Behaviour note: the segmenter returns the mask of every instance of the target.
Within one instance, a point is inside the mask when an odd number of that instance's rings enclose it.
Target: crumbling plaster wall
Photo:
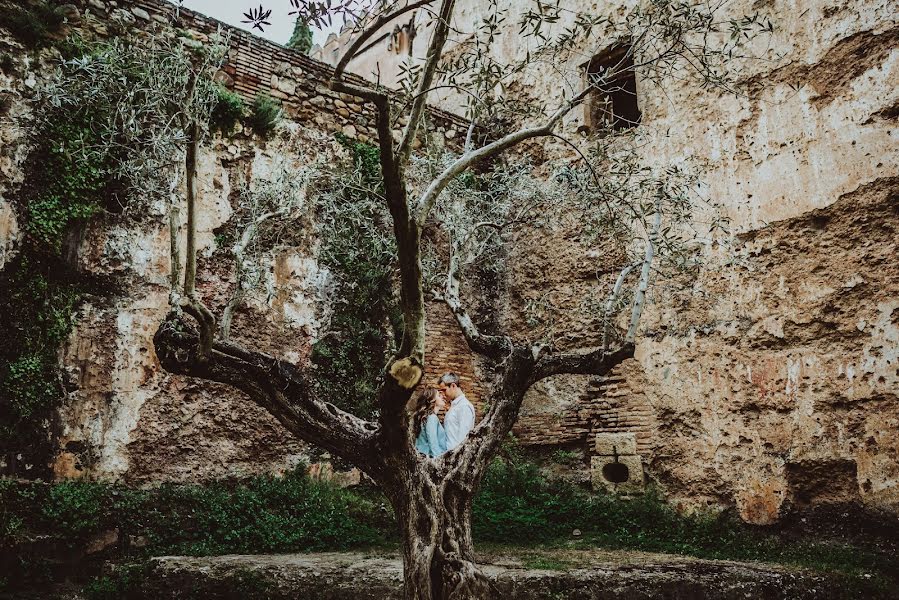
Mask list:
[[[804,3],[801,11],[785,2],[759,4],[779,27],[771,46],[786,55],[781,66],[768,70],[752,64],[746,78],[748,96],[735,98],[678,85],[664,98],[645,85],[640,91],[648,163],[662,164],[688,157],[704,165],[709,197],[725,206],[737,236],[732,250],[706,250],[706,266],[693,281],[658,288],[646,313],[635,360],[643,370],[642,383],[630,387],[653,407],[657,429],[644,459],[648,474],[684,505],[736,505],[744,520],[770,524],[791,507],[830,502],[861,502],[871,507],[899,510],[899,268],[895,260],[899,243],[899,131],[895,109],[899,94],[899,26],[888,2],[861,2],[835,7],[827,3]],[[588,247],[565,243],[528,245],[521,254],[547,247],[537,262],[561,258],[556,265],[582,293],[605,296],[611,274],[600,271],[599,280],[584,276]],[[528,262],[512,261],[512,289],[529,289]],[[571,336],[587,343],[596,336],[574,325]],[[807,490],[828,488],[846,491],[829,495]]]
[[[231,388],[167,374],[159,366],[151,340],[168,309],[170,261],[167,206],[159,203],[149,205],[139,219],[110,215],[93,219],[82,235],[74,260],[79,273],[104,276],[117,287],[109,296],[94,298],[80,307],[74,330],[60,355],[68,395],[60,412],[59,452],[52,467],[59,478],[87,477],[149,483],[166,480],[195,481],[290,469],[305,458],[308,448],[285,431],[269,414]],[[67,9],[70,28],[89,38],[103,38],[118,30],[182,36],[189,45],[203,44],[220,25],[230,34],[231,51],[218,79],[250,101],[261,91],[282,100],[285,118],[266,140],[240,128],[229,138],[216,137],[203,144],[198,163],[198,289],[207,305],[220,315],[234,288],[234,271],[225,240],[238,204],[240,186],[269,177],[280,163],[297,170],[335,149],[334,132],[365,142],[373,138],[374,114],[360,99],[327,89],[330,67],[277,45],[182,8],[175,23],[176,7],[164,0],[108,1],[74,1]],[[313,206],[309,205],[308,217],[291,239],[270,253],[267,276],[271,295],[264,290],[251,296],[235,315],[231,334],[236,342],[303,365],[327,318],[330,275],[318,262]],[[20,167],[28,148],[22,116],[27,115],[34,90],[52,70],[54,50],[28,54],[4,36],[3,45],[18,61],[15,73],[0,75],[0,98],[5,104],[0,136],[4,143],[0,160],[0,265],[17,250],[19,228],[12,199],[23,174]],[[460,126],[449,113],[431,111],[432,134],[450,139]]]
[[[62,433],[55,471],[58,477],[89,476],[137,481],[196,480],[288,469],[304,458],[303,445],[287,433],[269,414],[229,387],[169,375],[160,368],[154,352],[152,338],[168,310],[169,240],[166,207],[157,206],[149,219],[113,226],[98,222],[87,233],[79,249],[81,271],[111,275],[124,284],[108,305],[84,305],[63,359],[71,390],[61,413]],[[232,218],[238,183],[267,178],[276,160],[301,165],[311,159],[296,150],[314,145],[299,125],[287,124],[267,143],[243,135],[204,146],[199,161],[198,249],[200,260],[198,290],[219,315],[233,288],[233,263],[214,233]],[[238,341],[249,334],[255,347],[298,362],[305,361],[319,328],[328,275],[317,266],[313,244],[279,248],[272,254],[268,268],[275,294],[270,298],[260,291],[236,314],[234,332]],[[285,262],[295,268],[280,268]]]
[[[899,270],[899,207],[899,13],[889,0],[827,1],[737,0],[731,10],[769,15],[776,31],[751,48],[755,53],[770,48],[767,59],[740,63],[743,92],[737,96],[702,89],[692,81],[667,81],[664,92],[637,77],[643,161],[654,166],[688,161],[702,168],[707,197],[721,204],[731,220],[734,246],[705,249],[706,266],[693,279],[658,286],[647,308],[634,362],[625,365],[634,406],[652,406],[654,428],[642,451],[647,473],[684,506],[735,505],[745,520],[771,523],[791,507],[833,502],[860,502],[870,507],[899,510]],[[565,222],[555,228],[523,235],[511,252],[505,323],[524,337],[524,307],[553,289],[562,344],[574,347],[597,344],[598,321],[578,311],[582,298],[605,298],[617,271],[616,260],[581,243]],[[564,377],[536,386],[526,400],[517,432],[541,444],[551,440],[537,431],[552,412],[588,432],[590,384],[585,378]],[[563,99],[560,71],[580,83],[579,67],[603,46],[575,48],[550,68],[535,62],[508,88],[528,91],[534,99]],[[517,35],[516,17],[534,6],[529,0],[509,0],[508,30],[493,50],[501,62],[523,58],[535,41]],[[377,47],[350,64],[361,75],[378,69],[385,81],[396,76],[398,58]],[[456,30],[466,32],[490,8],[477,0],[457,1]],[[567,7],[620,16],[633,2],[592,2],[581,0]],[[585,114],[576,110],[565,119],[564,130],[577,141]],[[421,60],[428,32],[419,28],[414,56]],[[460,98],[444,97],[444,108],[461,107]],[[556,30],[566,27],[574,12],[564,12]],[[571,431],[559,431],[559,441],[569,441]]]

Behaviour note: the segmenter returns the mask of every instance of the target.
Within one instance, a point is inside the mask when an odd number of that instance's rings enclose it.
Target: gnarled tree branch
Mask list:
[[[553,130],[563,117],[584,100],[592,88],[588,87],[560,108],[543,123],[537,126],[521,129],[505,136],[485,146],[462,155],[451,164],[436,178],[432,182],[420,197],[416,209],[416,217],[419,222],[425,222],[439,196],[451,181],[475,163],[500,153],[529,139],[552,135]]]
[[[554,375],[565,374],[604,375],[623,361],[634,356],[634,344],[626,343],[613,352],[609,353],[600,348],[586,353],[547,354],[538,360],[531,376],[531,384]]]
[[[365,28],[352,42],[336,66],[334,76],[337,79],[341,79],[349,62],[353,59],[364,44],[385,25],[402,15],[433,3],[436,0],[419,0],[409,4],[395,11],[380,15]]]
[[[214,342],[207,358],[202,359],[198,336],[188,322],[172,313],[161,325],[154,337],[156,352],[161,364],[168,372],[195,377],[227,384],[243,391],[255,402],[270,413],[293,434],[365,469],[374,477],[378,472],[375,448],[378,432],[377,425],[361,419],[317,398],[308,377],[294,365],[261,353],[248,351],[236,345],[219,341]]]
[[[444,292],[442,299],[451,311],[457,321],[470,349],[479,354],[498,360],[509,353],[511,349],[511,342],[505,337],[482,334],[477,327],[462,304],[460,297],[460,283],[461,285],[458,244],[462,243],[454,240],[450,244],[450,251],[447,275]]]
[[[409,120],[397,151],[399,161],[401,165],[405,164],[411,155],[413,143],[425,110],[429,95],[427,91],[431,88],[448,36],[455,0],[442,0],[436,19],[436,23],[432,35],[418,85],[416,95],[409,116]]]

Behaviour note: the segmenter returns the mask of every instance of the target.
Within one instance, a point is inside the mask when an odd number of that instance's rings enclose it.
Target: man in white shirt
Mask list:
[[[459,376],[454,373],[446,373],[439,379],[439,389],[444,398],[452,403],[444,418],[444,426],[447,438],[447,450],[451,451],[463,442],[474,425],[475,419],[475,408],[465,396],[459,384]]]

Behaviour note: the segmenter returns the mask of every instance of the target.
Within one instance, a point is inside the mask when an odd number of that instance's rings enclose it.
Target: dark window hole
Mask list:
[[[617,462],[609,463],[603,467],[602,472],[605,479],[612,483],[616,483],[617,484],[626,482],[629,478],[629,469],[625,464]]]

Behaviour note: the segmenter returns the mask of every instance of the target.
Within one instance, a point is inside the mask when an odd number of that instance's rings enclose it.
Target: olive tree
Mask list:
[[[726,1],[710,4],[679,0],[645,0],[618,17],[573,12],[557,2],[539,2],[519,18],[519,34],[532,38],[532,51],[518,63],[500,64],[491,52],[510,17],[496,2],[488,2],[486,19],[463,31],[453,19],[455,0],[291,0],[294,15],[316,26],[343,17],[355,30],[329,81],[331,90],[360,98],[375,109],[381,180],[370,196],[386,205],[395,249],[397,299],[402,315],[402,333],[378,383],[377,417],[370,421],[340,409],[318,395],[309,370],[216,336],[215,321],[193,292],[190,272],[184,289],[191,301],[181,304],[197,317],[195,326],[174,310],[155,335],[156,352],[169,372],[229,384],[270,413],[291,433],[359,467],[380,486],[394,508],[401,534],[406,597],[411,600],[482,599],[495,595],[475,561],[471,531],[472,499],[491,461],[514,425],[526,392],[539,381],[561,374],[604,375],[634,354],[634,340],[649,281],[667,248],[673,248],[689,221],[695,187],[672,169],[647,169],[627,147],[632,142],[609,127],[596,133],[592,147],[562,137],[562,121],[594,92],[610,92],[624,71],[633,71],[644,84],[664,86],[674,78],[732,90],[740,45],[771,27],[757,16],[725,18]],[[613,321],[628,281],[634,288],[622,336],[606,325],[599,347],[562,350],[543,334],[517,339],[504,332],[479,326],[464,301],[462,278],[478,261],[502,248],[515,228],[530,227],[560,205],[578,207],[592,225],[617,234],[630,255],[610,295],[599,303],[605,322]],[[429,294],[447,303],[469,347],[485,365],[488,409],[461,446],[436,459],[416,451],[409,397],[421,382],[425,361],[426,301]],[[430,38],[423,59],[408,64],[399,90],[347,81],[346,67],[380,30],[416,9],[428,15]],[[555,101],[514,97],[503,85],[537,63],[560,65],[572,48],[600,49],[627,39],[627,50],[618,63],[587,79],[577,76],[559,82],[564,94]],[[467,116],[471,122],[463,147],[455,151],[430,148],[426,134],[428,101],[439,90],[469,98]],[[536,141],[565,145],[577,160],[559,162],[542,178],[503,164],[503,158]],[[443,228],[449,235],[449,253],[430,252],[422,233],[430,225]],[[490,183],[476,192],[458,183],[474,169],[487,170],[493,164]],[[262,28],[272,9],[260,8],[249,11],[247,19]],[[405,124],[399,137],[392,132],[398,122]],[[552,26],[562,18],[570,24],[566,28]]]

